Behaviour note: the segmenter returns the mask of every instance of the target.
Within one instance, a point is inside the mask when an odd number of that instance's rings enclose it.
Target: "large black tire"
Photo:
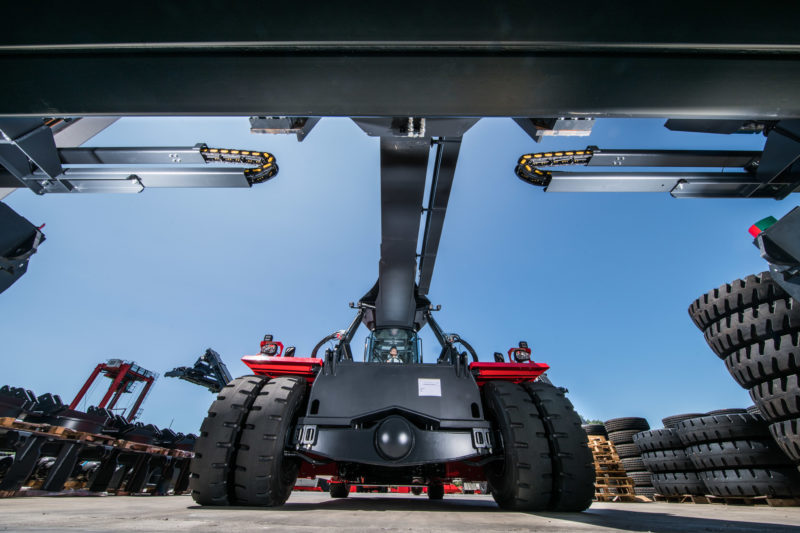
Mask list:
[[[761,383],[792,374],[800,373],[800,336],[790,334],[771,339],[764,342],[748,345],[734,352],[725,358],[725,364],[734,379],[741,386],[748,389]]]
[[[661,420],[665,428],[670,429],[676,429],[681,422],[688,419],[697,418],[705,416],[705,413],[690,413],[686,414],[680,414],[667,417]]]
[[[667,496],[688,495],[701,495],[706,494],[707,490],[705,485],[696,472],[672,472],[668,473],[654,473],[652,476],[652,484],[658,494]]]
[[[607,432],[602,424],[583,424],[582,427],[587,435],[608,437]]]
[[[739,414],[748,413],[747,409],[743,408],[724,408],[726,409],[721,409],[709,411],[706,416],[718,415],[727,414]]]
[[[763,415],[769,420],[775,422],[800,417],[800,374],[795,374],[758,384],[750,390],[751,397]]]
[[[676,430],[668,428],[640,432],[633,436],[633,441],[641,452],[683,448],[683,444]]]
[[[209,409],[207,417],[203,421],[194,449],[195,455],[191,462],[189,487],[194,501],[201,505],[229,505],[233,503],[233,479],[237,449],[242,428],[250,408],[267,379],[261,376],[243,376],[232,381],[222,389]]]
[[[282,377],[272,379],[262,387],[250,410],[241,434],[236,460],[234,494],[236,503],[240,505],[272,507],[283,505],[290,495],[297,478],[300,465],[299,459],[285,456],[284,451],[293,435],[293,429],[305,403],[307,385],[305,379],[293,377]]]
[[[614,446],[620,459],[637,457],[641,455],[639,448],[634,444],[622,444]]]
[[[794,497],[800,496],[800,472],[791,466],[783,468],[752,468],[701,471],[699,475],[712,495],[719,496],[747,496]]]
[[[622,459],[620,461],[624,470],[627,472],[638,471],[643,471],[647,469],[641,457],[635,457]]]
[[[653,497],[656,492],[655,488],[651,486],[647,487],[641,486],[643,487],[635,487],[634,491],[637,496],[643,496],[648,498],[653,499]]]
[[[681,422],[677,430],[680,438],[684,445],[688,446],[698,443],[758,438],[767,438],[768,432],[766,423],[763,419],[744,413],[745,414],[715,415],[691,419]]]
[[[683,449],[670,449],[664,450],[647,451],[642,454],[642,460],[644,465],[647,470],[653,473],[676,472],[690,472],[696,470],[694,465]]]
[[[411,493],[418,496],[422,494],[423,492],[423,487],[416,486],[411,488]]]
[[[616,445],[633,443],[633,436],[641,432],[641,430],[634,429],[632,430],[627,430],[612,432],[610,432],[608,437],[610,441]]]
[[[760,342],[774,342],[783,335],[790,334],[797,334],[800,330],[800,303],[788,298],[746,309],[741,312],[728,316],[708,327],[704,332],[705,339],[714,352],[723,359],[734,352],[752,344]]]
[[[786,456],[797,464],[800,464],[800,419],[796,418],[776,423],[770,425],[769,429],[775,441],[782,450]]]
[[[754,439],[752,440],[742,440],[702,443],[693,445],[686,448],[686,452],[694,465],[699,470],[722,470],[755,467],[791,466],[791,462],[771,439]]]
[[[501,508],[526,511],[582,511],[590,506],[594,491],[594,471],[592,455],[587,445],[587,437],[580,425],[580,418],[564,395],[564,390],[545,383],[531,383],[523,386],[505,382],[493,382],[484,386],[485,410],[501,434],[504,448],[503,460],[490,463],[486,468],[490,492]]]
[[[647,487],[652,486],[651,473],[646,471],[640,471],[636,472],[626,472],[626,475],[631,478],[634,482],[634,487]]]
[[[711,324],[725,317],[749,307],[787,297],[786,293],[778,284],[773,281],[768,271],[757,275],[751,275],[724,285],[707,293],[694,301],[688,309],[689,314],[694,323],[700,330],[704,330]]]
[[[640,431],[649,430],[650,428],[649,424],[646,419],[637,417],[625,417],[612,419],[605,422],[604,425],[608,433],[630,430],[636,430]]]
[[[331,498],[347,498],[350,493],[350,487],[345,483],[336,482],[329,485],[329,494]]]
[[[764,417],[757,405],[753,405],[749,407],[748,406],[747,411],[750,415],[755,416],[760,418],[764,418]]]
[[[442,500],[445,492],[443,484],[439,483],[433,483],[428,485],[427,493],[429,500]]]
[[[566,396],[566,389],[541,382],[534,382],[523,385],[536,406],[543,421],[549,441],[553,466],[553,498],[548,510],[566,512],[578,512],[587,509],[591,504],[595,490],[594,486],[595,478],[594,460],[585,434],[581,427],[581,421],[572,404]]]
[[[489,463],[486,467],[487,478],[491,494],[500,507],[513,510],[536,511],[547,510],[552,497],[552,487],[553,469],[548,441],[545,437],[545,428],[538,411],[527,392],[520,386],[510,382],[488,382],[484,387],[484,409],[487,415],[496,425],[501,435],[504,447],[503,460]]]

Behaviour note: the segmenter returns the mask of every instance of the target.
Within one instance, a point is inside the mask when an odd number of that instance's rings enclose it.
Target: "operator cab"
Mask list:
[[[421,347],[421,340],[414,330],[401,328],[382,328],[372,331],[366,340],[364,358],[365,362],[374,363],[396,363],[412,364],[422,362]]]

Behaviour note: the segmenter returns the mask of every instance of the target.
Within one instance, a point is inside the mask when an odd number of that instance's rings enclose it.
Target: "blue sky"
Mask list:
[[[73,397],[96,363],[111,357],[131,360],[162,374],[176,365],[189,365],[210,346],[222,354],[234,376],[248,373],[239,357],[257,352],[261,337],[269,332],[304,356],[326,333],[346,327],[353,315],[347,304],[363,295],[377,279],[380,233],[378,142],[345,119],[323,119],[302,144],[292,136],[250,135],[247,118],[124,118],[86,144],[97,146],[191,146],[201,141],[211,146],[272,151],[281,169],[275,180],[249,189],[147,189],[139,195],[37,195],[19,190],[4,201],[35,224],[46,223],[47,240],[31,261],[28,273],[0,297],[2,360],[0,383],[60,394],[66,402]],[[748,394],[736,384],[690,320],[686,310],[694,298],[722,283],[766,269],[746,230],[765,215],[781,216],[795,206],[792,198],[779,202],[772,200],[673,199],[666,194],[548,194],[517,179],[512,171],[519,155],[533,151],[582,148],[762,149],[765,138],[759,135],[722,136],[669,132],[662,120],[598,119],[590,138],[549,138],[536,145],[511,119],[484,119],[465,134],[430,295],[443,308],[436,317],[445,330],[462,334],[486,360],[524,339],[532,346],[534,359],[551,364],[550,379],[569,389],[572,401],[586,418],[645,416],[655,428],[664,415],[750,405]],[[143,421],[186,432],[196,431],[213,397],[206,389],[162,376],[144,406]],[[428,362],[439,352],[426,328],[423,337]],[[362,327],[353,345],[360,356],[365,332]],[[100,401],[97,388],[89,400]]]

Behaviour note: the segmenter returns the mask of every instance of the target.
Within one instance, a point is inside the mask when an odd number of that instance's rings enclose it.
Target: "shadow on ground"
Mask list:
[[[471,513],[481,513],[526,514],[546,520],[556,529],[569,529],[571,523],[578,529],[590,531],[595,528],[609,528],[628,531],[650,531],[658,533],[677,532],[734,532],[773,531],[800,532],[800,526],[785,525],[772,523],[740,521],[720,518],[692,516],[647,510],[648,504],[641,504],[642,511],[623,509],[593,508],[581,513],[518,513],[500,510],[493,501],[464,498],[447,498],[442,501],[430,501],[424,496],[417,498],[383,498],[379,497],[363,498],[354,496],[344,499],[332,499],[317,503],[288,502],[284,506],[275,508],[247,507],[209,507],[192,506],[191,509],[237,512],[243,510],[256,510],[265,512],[329,511],[368,512],[412,512],[416,513],[441,512],[458,514]],[[725,515],[727,506],[693,506],[690,510],[703,514]],[[764,511],[770,508],[760,507]]]

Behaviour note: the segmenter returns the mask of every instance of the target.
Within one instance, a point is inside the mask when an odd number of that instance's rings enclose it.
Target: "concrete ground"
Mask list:
[[[404,494],[354,494],[344,500],[331,500],[327,493],[295,492],[284,507],[272,509],[236,508],[200,508],[187,496],[163,497],[25,497],[0,500],[0,531],[28,531],[49,532],[77,530],[95,532],[158,531],[225,531],[231,533],[251,531],[415,531],[482,532],[503,531],[626,531],[681,532],[800,531],[800,508],[745,507],[741,506],[652,503],[617,504],[613,503],[595,503],[588,511],[581,513],[520,513],[500,511],[490,496],[452,495],[439,502]]]

